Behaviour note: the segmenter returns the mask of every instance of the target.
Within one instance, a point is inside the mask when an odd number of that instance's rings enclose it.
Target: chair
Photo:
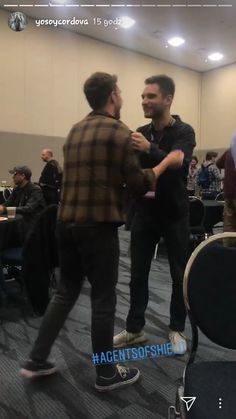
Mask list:
[[[224,201],[224,192],[219,192],[221,193],[218,193],[215,199],[217,201]]]
[[[198,198],[194,196],[189,196],[189,213],[190,235],[190,253],[196,247],[198,243],[206,238],[204,223],[205,215],[205,208],[203,202]],[[158,258],[157,257],[157,253],[159,248],[159,245],[163,246],[164,242],[164,241],[161,237],[160,243],[157,244],[155,248],[154,255],[154,259]]]
[[[190,243],[193,243],[193,250],[197,245],[198,243],[206,238],[205,231],[204,223],[205,215],[205,208],[203,203],[199,198],[195,197],[189,197],[189,212],[190,222],[189,220],[190,226]]]
[[[48,304],[50,296],[50,286],[54,286],[55,280],[54,270],[58,265],[58,259],[56,237],[56,225],[58,206],[55,204],[48,206],[40,213],[34,226],[24,244],[23,248],[13,248],[4,250],[1,254],[2,264],[5,265],[22,266],[22,279],[25,286],[30,301],[33,308],[34,312],[40,315],[44,314]]]
[[[8,201],[7,200],[10,196],[12,194],[12,190],[14,189],[11,188],[4,188],[3,193],[3,195],[4,201]]]
[[[215,232],[221,232],[223,229],[223,221],[221,221],[217,223],[214,227]],[[224,202],[224,192],[220,192],[216,197],[215,200],[217,201]]]
[[[184,276],[184,299],[191,325],[192,333],[192,345],[188,361],[184,372],[182,385],[178,388],[176,398],[176,405],[169,408],[169,419],[179,418],[184,419],[235,419],[236,415],[235,401],[236,385],[236,361],[220,361],[194,362],[198,348],[198,329],[214,343],[228,349],[236,350],[236,307],[235,303],[236,287],[236,267],[235,263],[236,255],[236,247],[226,247],[225,244],[228,239],[236,240],[236,233],[222,233],[213,236],[200,244],[194,251],[187,264]],[[197,397],[189,412],[181,397]],[[218,405],[222,399],[222,410]]]

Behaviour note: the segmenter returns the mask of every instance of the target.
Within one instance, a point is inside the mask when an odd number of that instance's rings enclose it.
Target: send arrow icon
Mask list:
[[[182,401],[186,404],[186,408],[188,412],[191,408],[196,399],[196,397],[180,397]]]

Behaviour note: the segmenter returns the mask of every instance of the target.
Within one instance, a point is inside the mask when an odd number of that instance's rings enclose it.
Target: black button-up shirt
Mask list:
[[[169,169],[158,179],[156,187],[156,196],[154,200],[147,199],[143,198],[137,202],[137,210],[141,216],[149,217],[152,221],[155,217],[170,221],[174,221],[188,215],[188,197],[186,188],[186,184],[189,164],[191,160],[193,150],[196,144],[195,139],[195,134],[193,128],[189,125],[185,123],[177,116],[173,116],[176,123],[166,127],[161,131],[155,131],[154,127],[152,123],[138,128],[138,131],[142,133],[147,140],[151,142],[150,153],[141,152],[139,156],[142,168],[152,168],[163,160],[167,154],[174,150],[181,150],[184,154],[184,161],[181,169]]]

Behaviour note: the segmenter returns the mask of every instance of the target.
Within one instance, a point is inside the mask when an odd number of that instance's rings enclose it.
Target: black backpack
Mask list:
[[[212,163],[207,166],[204,166],[202,163],[201,169],[198,176],[197,180],[198,186],[199,186],[203,189],[209,189],[210,185],[210,178],[209,167],[214,163]]]

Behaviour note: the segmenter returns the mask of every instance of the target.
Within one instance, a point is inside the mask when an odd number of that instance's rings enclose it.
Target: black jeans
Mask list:
[[[69,313],[73,307],[80,293],[85,276],[87,277],[91,285],[91,300],[92,312],[91,333],[93,352],[101,353],[113,349],[114,318],[115,314],[116,298],[116,293],[115,289],[118,279],[119,245],[117,227],[107,224],[98,224],[95,226],[82,226],[78,224],[66,223],[59,223],[58,229],[59,237],[59,254],[61,273],[60,283],[57,290],[50,303],[46,312],[40,328],[38,337],[31,352],[30,357],[33,360],[39,362],[45,361],[50,352],[51,348]],[[98,375],[112,375],[115,369],[113,365],[96,366]]]
[[[148,302],[149,297],[148,282],[149,273],[156,244],[160,241],[160,237],[164,237],[167,249],[171,275],[172,279],[172,293],[170,307],[170,329],[177,331],[183,331],[185,326],[186,312],[183,296],[183,277],[185,268],[189,254],[189,220],[187,216],[175,222],[171,223],[166,222],[157,224],[157,223],[142,224],[137,214],[133,222],[131,233],[131,271],[130,294],[130,308],[126,323],[126,328],[128,332],[139,333],[145,324],[145,312]]]

